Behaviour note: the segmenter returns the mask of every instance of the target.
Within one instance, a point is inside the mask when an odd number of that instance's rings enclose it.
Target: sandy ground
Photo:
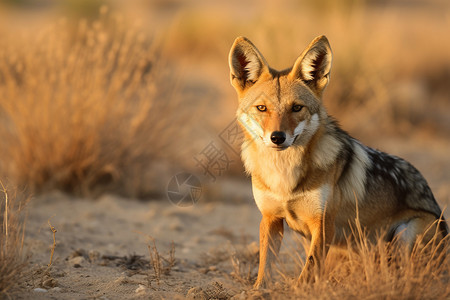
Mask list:
[[[32,271],[21,285],[23,292],[18,295],[18,299],[113,299],[134,298],[167,299],[203,295],[217,299],[238,298],[245,298],[248,286],[233,277],[234,269],[230,258],[244,245],[257,262],[258,227],[260,215],[252,199],[250,186],[248,180],[239,179],[234,181],[222,177],[215,183],[230,194],[214,200],[211,193],[204,196],[193,206],[186,208],[177,207],[164,198],[145,201],[121,198],[113,195],[105,195],[98,199],[80,199],[57,193],[36,197],[29,203],[25,247],[31,255]],[[436,142],[386,139],[383,143],[385,149],[410,159],[428,178],[441,206],[449,205],[450,193],[448,185],[450,162],[448,155],[448,141]],[[167,260],[162,259],[160,281],[150,263],[149,246],[156,246],[159,254]],[[56,245],[51,268],[46,270],[50,257],[53,240],[48,221],[56,228]],[[174,242],[175,258],[170,267],[169,253]],[[154,245],[148,237],[154,238]]]
[[[184,296],[194,287],[206,289],[210,288],[219,294],[222,284],[227,294],[227,298],[240,292],[233,287],[230,275],[229,256],[243,239],[256,240],[258,232],[259,213],[255,205],[251,203],[234,204],[218,203],[205,203],[200,200],[195,206],[184,208],[177,207],[164,198],[157,201],[141,201],[121,198],[109,195],[94,201],[90,199],[75,199],[59,193],[34,199],[29,208],[30,215],[27,224],[27,245],[32,254],[31,260],[34,269],[26,284],[28,291],[20,298],[45,299],[73,299],[92,298],[115,299],[142,297],[171,298],[177,296]],[[148,245],[155,246],[162,257],[169,259],[173,241],[175,252],[175,262],[169,274],[161,274],[159,284],[150,262]],[[48,218],[56,230],[56,247],[51,268],[49,274],[45,274],[45,266],[49,262],[53,238],[48,223]],[[168,266],[168,262],[162,259],[163,268]],[[44,289],[35,289],[43,284]],[[154,238],[155,244],[148,237]]]

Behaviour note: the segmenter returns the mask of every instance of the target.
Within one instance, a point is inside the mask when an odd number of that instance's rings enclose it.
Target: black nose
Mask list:
[[[271,140],[274,144],[279,145],[283,143],[286,139],[286,136],[284,132],[280,131],[274,131],[271,135]]]

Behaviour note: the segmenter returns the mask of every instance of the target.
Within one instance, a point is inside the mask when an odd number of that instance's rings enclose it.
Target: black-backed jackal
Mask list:
[[[360,225],[368,231],[368,238],[375,238],[378,231],[385,230],[387,240],[398,239],[411,248],[420,234],[426,244],[437,233],[441,239],[448,234],[448,228],[441,211],[425,179],[411,164],[402,159],[365,146],[342,130],[333,118],[329,116],[321,100],[323,92],[329,81],[332,58],[331,48],[325,35],[313,40],[296,61],[292,68],[281,71],[272,69],[258,50],[247,38],[240,37],[235,40],[229,55],[231,82],[238,94],[239,102],[237,117],[245,135],[242,151],[242,158],[247,172],[251,175],[254,198],[262,216],[260,227],[260,264],[255,288],[265,283],[270,276],[270,266],[279,250],[283,234],[283,219],[294,230],[311,240],[310,252],[299,280],[308,280],[320,267],[331,244],[342,244],[351,233],[351,227],[355,220],[357,210]]]

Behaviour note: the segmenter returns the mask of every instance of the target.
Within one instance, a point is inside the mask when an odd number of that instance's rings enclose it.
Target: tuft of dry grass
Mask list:
[[[242,284],[247,285],[252,283],[256,280],[258,264],[259,260],[259,248],[256,243],[247,244],[245,239],[243,239],[241,244],[235,245],[229,253],[232,269],[233,270],[230,274],[232,278]]]
[[[171,243],[171,247],[169,251],[168,257],[166,258],[160,254],[156,246],[156,242],[152,237],[148,237],[150,241],[147,245],[150,257],[150,262],[151,268],[154,272],[154,278],[159,286],[162,275],[170,275],[171,270],[175,265],[176,261],[175,256],[175,246],[174,242]],[[149,273],[147,277],[148,282],[148,286],[151,287],[151,277]]]
[[[53,243],[50,250],[50,258],[46,268],[42,272],[40,284],[40,287],[48,287],[54,285],[56,281],[52,276],[50,271],[51,271],[54,253],[56,246],[56,233],[57,231],[55,227],[51,225],[50,220],[48,220],[48,224],[52,233],[53,239]]]
[[[163,62],[158,51],[158,44],[136,24],[129,24],[119,16],[108,13],[107,8],[102,7],[99,17],[92,21],[80,20],[77,24],[63,19],[42,29],[25,31],[19,36],[4,31],[0,40],[0,114],[1,118],[0,135],[0,166],[3,174],[8,174],[11,181],[20,186],[24,185],[36,192],[57,189],[77,194],[95,194],[106,189],[133,196],[142,196],[153,191],[147,185],[150,180],[146,176],[159,161],[166,159],[174,145],[174,128],[168,125],[176,118],[182,122],[181,116],[174,113],[177,104],[174,97],[177,85],[168,65]]]
[[[1,229],[0,234],[0,297],[10,295],[11,291],[17,284],[23,275],[22,271],[26,268],[27,262],[23,254],[24,222],[22,218],[22,214],[24,210],[24,201],[21,201],[17,195],[9,193],[1,181],[0,182],[1,187],[0,194],[0,225]]]

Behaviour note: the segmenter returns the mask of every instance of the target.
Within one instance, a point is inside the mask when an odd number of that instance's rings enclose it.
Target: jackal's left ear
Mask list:
[[[232,84],[238,92],[242,92],[258,80],[262,73],[269,70],[267,63],[263,56],[253,44],[251,41],[244,37],[238,37],[235,41],[229,53],[229,62],[231,81]]]
[[[327,85],[329,81],[329,76],[331,68],[332,56],[331,48],[327,38],[324,36],[319,36],[313,40],[310,44],[297,59],[291,72],[290,75],[293,80],[297,78],[302,80],[313,90],[320,96]]]

